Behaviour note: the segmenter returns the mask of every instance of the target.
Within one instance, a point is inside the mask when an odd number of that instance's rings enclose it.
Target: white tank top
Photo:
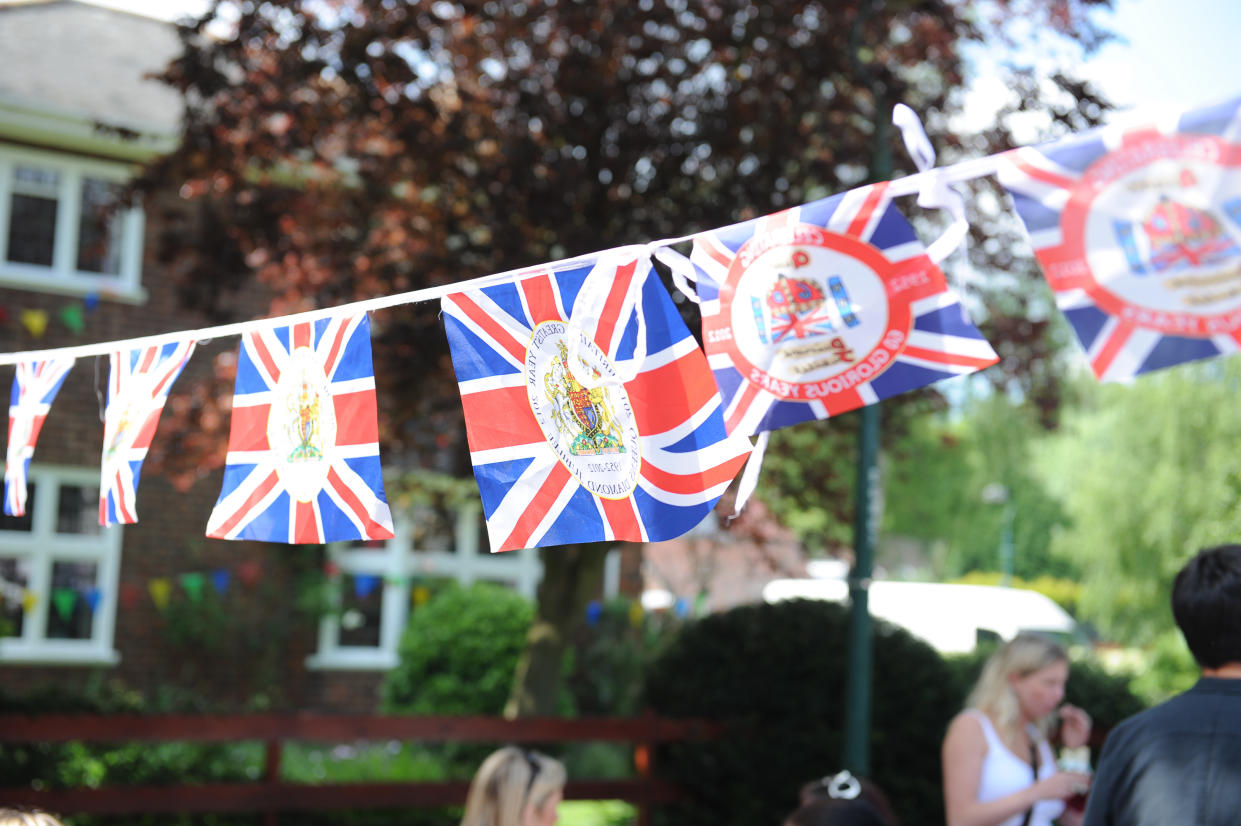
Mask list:
[[[1033,770],[1028,760],[1018,757],[1004,744],[986,714],[974,708],[966,711],[980,723],[988,748],[983,761],[977,800],[984,802],[1004,797],[1024,789],[1032,784]],[[1028,826],[1052,826],[1052,822],[1064,812],[1065,804],[1060,800],[1043,800],[1035,804]],[[1038,743],[1039,757],[1038,780],[1043,779],[1056,773],[1057,767],[1049,744],[1031,729],[1027,734]],[[1021,826],[1025,816],[1025,810],[1001,822],[998,826]]]

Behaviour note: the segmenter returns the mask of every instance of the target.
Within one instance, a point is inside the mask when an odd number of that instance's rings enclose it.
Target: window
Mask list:
[[[507,584],[532,600],[542,573],[537,548],[494,554],[478,548],[484,526],[478,503],[454,510],[430,506],[420,507],[409,519],[395,518],[395,538],[382,542],[345,543],[328,546],[338,609],[321,620],[318,653],[308,659],[308,667],[340,669],[387,669],[396,665],[399,639],[404,630],[413,596],[411,579],[449,578],[467,585],[480,580]]]
[[[97,524],[99,470],[30,466],[26,517],[0,516],[0,662],[50,664],[112,664],[119,660],[112,644],[117,598],[121,537],[120,528],[103,529]]]
[[[102,292],[135,302],[145,297],[140,287],[143,217],[140,209],[111,209],[129,172],[124,165],[0,145],[0,284],[33,290],[81,295]]]

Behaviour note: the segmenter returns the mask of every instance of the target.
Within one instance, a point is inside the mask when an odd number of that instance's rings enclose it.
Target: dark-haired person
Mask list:
[[[803,785],[800,794],[801,806],[785,819],[783,826],[898,826],[897,820],[885,795],[874,783],[864,779],[860,780],[846,770]]]
[[[1086,811],[1084,826],[1137,826],[1177,824],[1216,826],[1241,822],[1241,545],[1226,545],[1202,550],[1181,569],[1174,582],[1171,600],[1174,618],[1203,674],[1192,689],[1120,723],[1105,741]]]

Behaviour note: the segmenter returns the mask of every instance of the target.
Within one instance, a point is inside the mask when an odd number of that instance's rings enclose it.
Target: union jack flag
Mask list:
[[[718,393],[703,356],[645,257],[604,255],[580,267],[536,274],[505,284],[448,295],[442,301],[443,315],[460,389],[471,454],[493,550],[610,540],[657,541],[684,535],[706,517],[749,455],[749,441],[725,434]]]
[[[196,341],[182,341],[111,353],[108,399],[105,415],[99,510],[100,525],[137,523],[136,496],[142,465],[154,435],[170,389],[194,351]]]
[[[257,330],[243,335],[238,362],[226,468],[221,493],[207,525],[208,537],[313,544],[360,539],[384,539],[393,537],[392,519],[384,491],[379,454],[376,397],[371,353],[369,317],[362,314]]]
[[[4,513],[11,516],[24,516],[27,497],[27,476],[29,466],[41,428],[54,400],[74,362],[74,358],[52,358],[47,360],[18,363],[11,393],[5,472],[5,492]]]
[[[1057,303],[1072,326],[1097,377],[1104,381],[1127,380],[1151,370],[1237,351],[1241,340],[1241,127],[1241,98],[1138,128],[1103,127],[1039,146],[1017,149],[1004,155],[998,176],[1011,195]]]
[[[996,354],[970,321],[903,215],[893,206],[885,184],[877,184],[696,236],[690,259],[697,271],[705,350],[724,401],[728,432],[755,434],[837,414],[956,375],[974,372],[997,362]]]

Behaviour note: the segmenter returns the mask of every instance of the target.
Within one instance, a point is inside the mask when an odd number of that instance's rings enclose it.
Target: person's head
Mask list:
[[[990,717],[1003,732],[1010,734],[1025,722],[1046,724],[1063,699],[1069,668],[1068,654],[1056,641],[1042,635],[1024,633],[1018,635],[995,652],[987,661],[967,701],[968,706],[980,709]]]
[[[785,818],[784,826],[897,826],[897,820],[883,792],[874,784],[866,780],[859,780],[846,770],[836,774],[804,784],[800,792],[800,807]]]
[[[1174,581],[1171,598],[1173,615],[1193,656],[1202,668],[1215,669],[1230,663],[1241,663],[1241,545],[1222,545],[1202,550],[1181,569]]]
[[[461,826],[554,826],[557,820],[557,808],[562,798],[566,772],[561,762],[541,753],[508,745],[494,752],[481,764],[471,783]]]
[[[60,820],[48,813],[35,809],[24,809],[0,807],[0,826],[63,826]]]

